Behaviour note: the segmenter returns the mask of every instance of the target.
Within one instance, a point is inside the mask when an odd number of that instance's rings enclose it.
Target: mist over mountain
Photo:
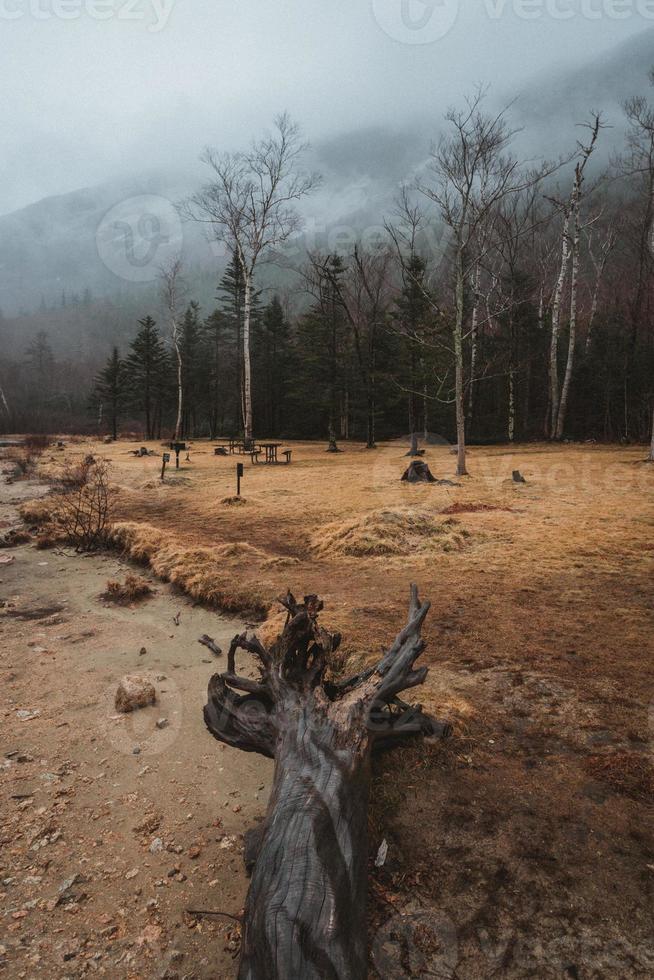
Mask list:
[[[632,96],[654,94],[647,76],[654,67],[654,29],[648,29],[618,44],[600,58],[589,61],[581,55],[579,68],[563,71],[552,69],[539,73],[522,91],[516,101],[514,114],[520,125],[525,127],[527,140],[536,135],[537,145],[547,151],[547,147],[558,148],[568,130],[570,134],[569,142],[574,146],[575,126],[586,121],[591,111],[601,111],[608,128],[604,133],[597,151],[606,158],[609,147],[621,142],[624,131],[623,103]]]
[[[206,307],[214,301],[215,285],[226,262],[223,248],[207,241],[203,227],[181,221],[174,205],[197,187],[203,170],[159,170],[119,178],[59,196],[49,197],[0,218],[0,308],[6,316],[71,307],[82,300],[109,299],[124,311],[156,306],[156,273],[166,258],[180,247],[188,270],[191,293]],[[431,117],[413,118],[402,125],[378,125],[343,132],[314,141],[307,164],[324,175],[323,187],[306,203],[304,236],[286,250],[285,265],[298,265],[305,246],[338,248],[366,228],[372,234],[380,228],[402,181],[410,181],[425,163],[446,106],[439,104]],[[552,158],[572,149],[579,134],[576,124],[586,120],[591,109],[601,109],[611,129],[604,130],[596,158],[602,163],[624,136],[623,101],[634,93],[648,94],[648,73],[654,61],[654,30],[648,30],[616,46],[605,56],[566,71],[551,69],[528,82],[519,93],[492,91],[490,100],[498,104],[515,98],[510,117],[522,130],[516,141],[516,151],[527,156]],[[267,268],[261,281],[278,284],[292,281],[287,272]],[[66,332],[66,317],[56,328]]]

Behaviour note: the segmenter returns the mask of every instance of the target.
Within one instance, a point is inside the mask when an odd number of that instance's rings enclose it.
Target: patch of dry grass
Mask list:
[[[253,586],[244,586],[226,563],[232,560],[258,561],[266,556],[263,552],[244,542],[232,543],[210,548],[184,548],[175,537],[160,531],[151,525],[134,522],[117,522],[109,531],[109,542],[120,549],[123,553],[134,560],[147,564],[158,578],[171,583],[195,600],[217,607],[227,612],[236,612],[258,617],[264,616],[269,601],[263,589],[259,590]]]
[[[148,581],[142,577],[128,573],[123,582],[116,580],[108,580],[105,592],[101,594],[101,598],[106,601],[118,604],[128,604],[145,598],[152,595],[152,589]]]
[[[431,551],[446,551],[461,550],[471,534],[452,520],[444,521],[427,511],[396,508],[375,511],[347,520],[336,521],[321,527],[311,536],[311,549],[316,556],[335,559],[344,557],[367,558],[408,555]]]
[[[28,524],[41,525],[47,524],[52,518],[55,507],[55,500],[51,497],[36,499],[22,503],[19,507],[19,513],[22,519]]]

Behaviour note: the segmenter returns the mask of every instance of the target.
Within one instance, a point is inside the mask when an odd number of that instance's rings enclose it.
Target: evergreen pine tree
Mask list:
[[[102,415],[107,414],[113,439],[117,438],[118,421],[124,409],[126,385],[125,363],[120,358],[118,348],[114,347],[112,353],[101,372],[97,375],[94,381],[93,402],[100,407]]]
[[[150,315],[139,321],[140,330],[130,345],[130,352],[125,363],[125,383],[130,404],[144,415],[146,436],[148,440],[155,438],[155,430],[160,417],[168,364],[165,349],[154,320]]]
[[[402,267],[402,290],[396,301],[393,316],[403,340],[403,345],[406,362],[408,397],[408,420],[411,439],[411,452],[417,452],[417,436],[420,411],[420,402],[422,402],[423,430],[426,436],[427,428],[427,399],[418,392],[425,387],[424,366],[424,359],[420,351],[420,338],[424,331],[429,310],[429,296],[425,279],[426,273],[426,263],[415,251],[411,251],[410,255]]]
[[[226,314],[217,309],[206,319],[202,327],[202,340],[205,355],[202,359],[206,372],[207,407],[209,424],[209,438],[214,439],[218,434],[224,421],[224,401],[222,396],[225,373],[225,358],[226,336],[229,330],[229,323]]]
[[[200,310],[198,302],[191,302],[185,312],[181,326],[181,334],[180,343],[182,355],[183,414],[182,419],[182,436],[186,438],[197,434],[198,422],[198,410],[200,399],[199,392],[202,387],[201,380],[199,376],[201,368],[201,352],[200,343],[201,335]]]
[[[287,395],[291,373],[290,354],[290,329],[281,303],[278,297],[274,296],[270,303],[264,308],[260,328],[259,361],[261,369],[261,384],[257,386],[263,394],[263,416],[265,429],[270,436],[278,437],[285,431]]]

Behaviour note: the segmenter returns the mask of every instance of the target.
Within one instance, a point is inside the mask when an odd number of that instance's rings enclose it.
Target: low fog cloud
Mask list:
[[[600,55],[600,51],[653,23],[645,0],[621,5],[619,13],[610,0],[482,0],[464,4],[462,0],[277,0],[0,0],[5,95],[0,106],[0,124],[5,135],[5,154],[0,169],[0,214],[41,198],[133,172],[157,169],[196,171],[199,153],[206,142],[225,148],[238,146],[268,123],[277,110],[287,107],[313,142],[361,127],[384,127],[399,131],[414,117],[435,126],[444,106],[480,80],[489,81],[498,95],[517,94],[534,72]],[[375,142],[355,148],[358,155],[375,154]]]

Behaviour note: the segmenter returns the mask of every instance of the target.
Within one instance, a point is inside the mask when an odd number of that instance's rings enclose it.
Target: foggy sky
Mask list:
[[[404,0],[0,0],[0,50],[3,84],[0,119],[4,152],[0,161],[0,214],[53,194],[63,193],[120,175],[156,168],[189,170],[207,142],[227,150],[243,145],[281,109],[288,109],[312,141],[367,125],[398,126],[415,117],[433,116],[435,125],[444,107],[480,81],[489,82],[499,98],[515,94],[539,71],[596,57],[625,38],[654,25],[654,0],[567,0],[524,0],[523,17],[516,12],[519,0],[459,0],[457,19],[445,36],[430,43],[408,43],[386,33],[379,24],[416,42],[420,16],[426,23],[455,14],[457,0],[406,0],[411,25],[405,30],[398,14]],[[649,2],[650,18],[641,15]]]

